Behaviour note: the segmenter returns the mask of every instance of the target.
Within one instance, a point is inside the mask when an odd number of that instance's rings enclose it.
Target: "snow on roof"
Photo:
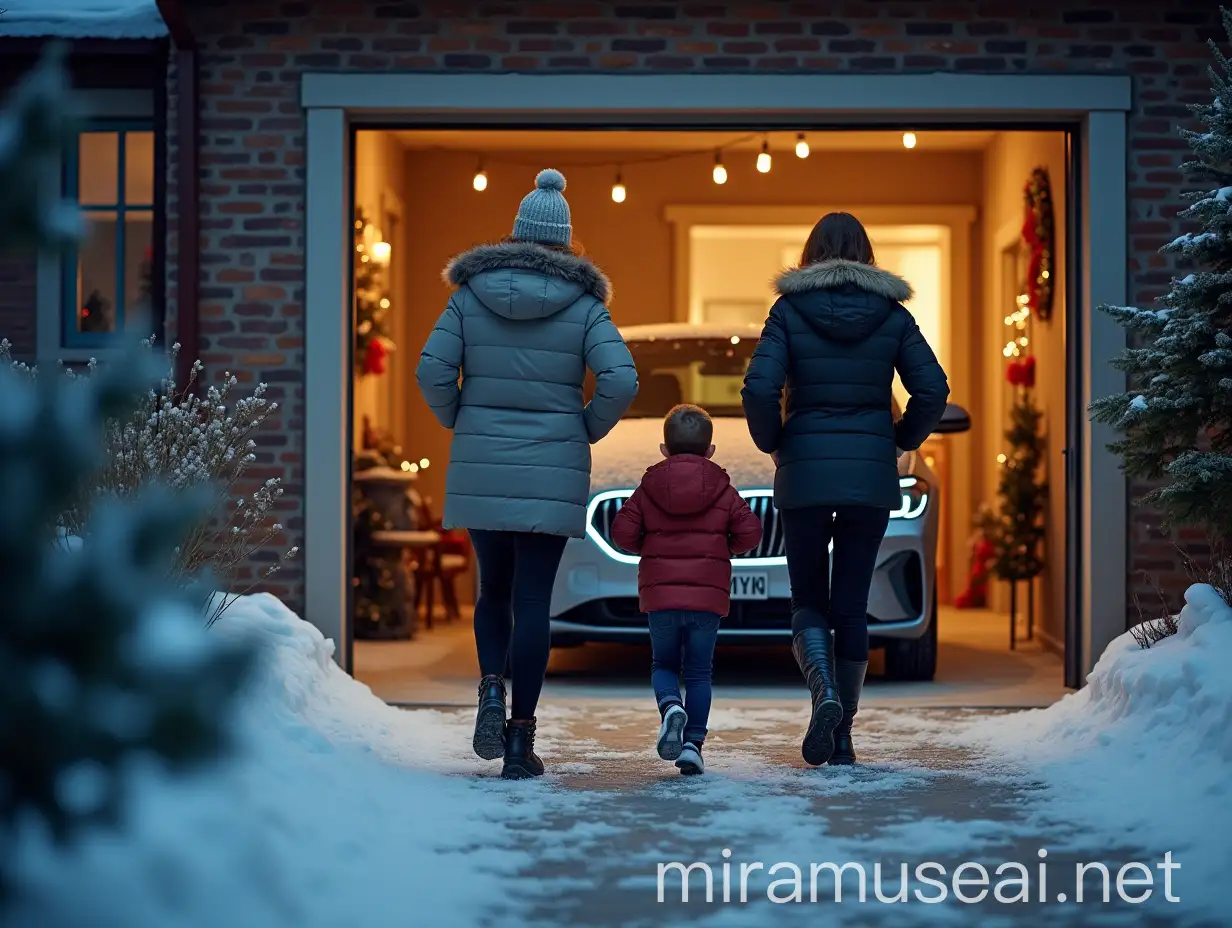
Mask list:
[[[159,38],[167,35],[167,29],[153,0],[0,0],[0,37],[47,37],[125,39]]]
[[[625,341],[642,341],[646,340],[691,338],[704,339],[728,339],[734,336],[741,338],[755,338],[759,336],[762,328],[760,324],[710,323],[663,323],[621,327],[620,332]]]

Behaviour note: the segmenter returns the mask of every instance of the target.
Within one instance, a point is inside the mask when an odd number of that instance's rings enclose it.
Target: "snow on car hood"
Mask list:
[[[592,447],[591,493],[617,489],[630,489],[636,487],[646,469],[662,459],[659,447],[663,437],[663,422],[656,418],[634,418],[621,420],[605,438]],[[772,488],[775,468],[771,458],[757,449],[750,436],[744,418],[716,416],[713,420],[715,452],[714,461],[726,470],[737,489]],[[914,465],[915,453],[904,455],[899,464],[899,474],[908,474]]]
[[[604,439],[592,447],[591,492],[636,487],[647,468],[662,460],[659,446],[663,439],[663,421],[656,418],[638,418],[621,420]],[[715,462],[725,469],[738,489],[767,488],[773,486],[774,466],[770,458],[756,449],[743,418],[714,418]]]

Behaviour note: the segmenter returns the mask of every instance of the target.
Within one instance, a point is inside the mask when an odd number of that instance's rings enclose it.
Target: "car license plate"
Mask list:
[[[764,600],[768,598],[768,575],[763,572],[754,572],[734,571],[731,580],[731,598],[739,600]]]

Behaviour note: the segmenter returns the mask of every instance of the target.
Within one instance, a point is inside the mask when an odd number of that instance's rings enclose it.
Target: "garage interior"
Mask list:
[[[575,239],[613,281],[612,317],[619,326],[669,322],[759,325],[773,299],[770,281],[780,269],[795,263],[811,225],[825,211],[844,208],[866,222],[880,265],[910,280],[918,294],[909,307],[949,373],[953,400],[971,412],[971,432],[931,438],[922,452],[944,487],[937,561],[940,648],[936,680],[930,684],[878,682],[879,654],[871,658],[869,700],[941,705],[1047,705],[1064,692],[1065,592],[1066,240],[1066,133],[1009,130],[711,131],[372,129],[355,133],[356,289],[370,300],[355,320],[363,352],[357,350],[352,399],[356,500],[411,496],[414,531],[438,527],[450,438],[423,404],[413,377],[419,351],[449,296],[440,271],[456,253],[507,234],[520,201],[543,166],[566,174]],[[413,582],[402,590],[386,574],[354,619],[356,676],[392,703],[470,704],[478,674],[469,622],[474,587],[473,562],[463,534],[371,538],[357,523],[355,567],[373,550],[404,565]],[[990,581],[983,604],[970,588],[976,524],[984,506],[997,509],[1010,408],[1020,391],[1006,375],[1029,356],[1034,384],[1029,395],[1041,413],[1042,463],[1038,477],[1050,487],[1043,515],[1043,570],[1034,582],[1032,618],[1026,616],[1026,583],[1019,586],[1016,648],[1010,648],[1008,583]],[[645,694],[649,646],[589,644],[553,652],[546,692],[597,698]],[[715,681],[750,696],[785,697],[798,688],[798,674],[785,641],[763,646],[719,645]],[[1039,168],[1049,173],[1053,215],[1052,310],[1048,318],[1023,317],[1023,297],[1032,268],[1030,243],[1024,238],[1025,190]],[[392,597],[407,601],[397,621],[358,614]]]

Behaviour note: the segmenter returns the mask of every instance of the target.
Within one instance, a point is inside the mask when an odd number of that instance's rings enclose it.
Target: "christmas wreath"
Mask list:
[[[387,318],[391,303],[384,273],[384,267],[375,250],[375,230],[361,209],[357,209],[353,229],[354,250],[355,336],[354,364],[357,376],[381,375],[385,372],[388,353],[396,347],[389,335]]]
[[[1026,293],[1028,298],[1027,305],[1036,316],[1045,321],[1050,318],[1053,304],[1054,260],[1055,231],[1049,172],[1045,167],[1034,169],[1024,189],[1024,196],[1026,212],[1022,230],[1022,237],[1029,249]]]

